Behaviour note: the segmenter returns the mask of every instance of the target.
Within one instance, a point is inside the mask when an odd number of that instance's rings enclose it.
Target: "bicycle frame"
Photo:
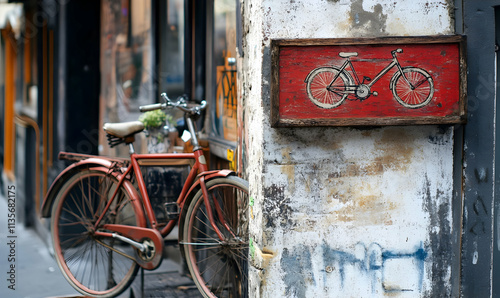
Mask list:
[[[168,160],[191,159],[195,161],[185,182],[181,192],[176,202],[179,206],[182,209],[189,193],[199,185],[203,193],[204,203],[208,207],[210,203],[207,190],[205,185],[205,181],[214,177],[225,177],[232,172],[227,170],[213,171],[208,171],[208,167],[202,150],[199,146],[195,134],[192,133],[192,142],[194,146],[194,153],[185,153],[179,154],[175,153],[159,154],[135,154],[131,145],[130,164],[123,174],[119,175],[119,181],[116,189],[107,205],[94,225],[96,236],[114,237],[112,233],[96,231],[99,224],[114,200],[120,187],[130,174],[134,173],[137,180],[139,191],[142,197],[142,204],[145,210],[147,218],[151,225],[151,229],[158,229],[156,217],[153,210],[139,164],[140,160]],[[215,223],[211,208],[207,208],[207,213],[211,224],[221,241],[224,240],[224,236]],[[167,224],[160,232],[161,236],[167,236],[176,224],[176,219],[168,220]],[[215,209],[220,222],[227,227],[227,225],[223,217],[219,206],[215,202]],[[134,228],[110,224],[105,227],[116,229],[132,229]],[[187,118],[188,127],[191,132],[195,132],[191,118]],[[200,177],[196,182],[196,177]]]
[[[413,88],[415,87],[408,81],[396,56],[395,51],[392,51],[393,60],[375,76],[367,86],[371,88],[381,77],[388,73],[390,69],[397,65],[398,70],[402,75],[406,82]],[[329,90],[335,81],[345,69],[349,66],[353,74],[356,81],[356,85],[348,87],[356,87],[362,84],[356,72],[353,64],[350,58],[346,58],[337,75],[333,79],[327,88]],[[353,93],[357,90],[350,90],[352,91],[347,91],[347,93]]]
[[[152,228],[157,229],[157,223],[146,187],[145,181],[144,181],[139,163],[142,160],[159,160],[166,159],[170,160],[177,159],[188,159],[197,160],[195,153],[169,154],[134,154],[136,153],[130,155],[130,164],[123,174],[119,175],[119,181],[117,187],[117,191],[126,178],[126,177],[133,173],[136,177],[139,191],[142,197],[142,203],[146,212],[146,216],[150,223]],[[195,162],[186,180],[181,193],[177,201],[178,204],[183,203],[186,194],[188,190],[188,186],[192,185],[198,170],[202,172],[206,171],[206,165],[200,164],[199,162]],[[107,210],[116,196],[116,190],[105,209]],[[164,236],[170,232],[171,228],[167,229],[164,228],[160,233]],[[97,227],[105,213],[105,210],[94,226]],[[172,222],[172,220],[168,223]]]

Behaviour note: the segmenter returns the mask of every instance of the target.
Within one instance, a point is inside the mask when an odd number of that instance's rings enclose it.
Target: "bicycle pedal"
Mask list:
[[[164,204],[166,215],[168,220],[174,220],[178,218],[180,213],[180,210],[179,205],[175,202],[168,202]]]
[[[378,92],[375,91],[371,94],[374,96],[378,96]]]

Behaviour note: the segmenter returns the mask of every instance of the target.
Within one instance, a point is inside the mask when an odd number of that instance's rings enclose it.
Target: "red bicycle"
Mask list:
[[[204,101],[199,105],[188,105],[184,97],[172,102],[163,92],[164,103],[141,106],[141,112],[172,107],[184,111],[188,129],[192,137],[193,153],[169,154],[136,154],[133,145],[135,135],[145,128],[139,121],[103,125],[110,145],[127,144],[130,151],[130,159],[114,158],[61,152],[60,158],[75,161],[55,179],[47,194],[42,207],[42,217],[51,217],[51,233],[57,263],[68,282],[82,294],[95,297],[114,297],[128,288],[140,267],[149,270],[157,268],[161,264],[165,237],[179,224],[179,245],[192,277],[204,297],[243,297],[247,295],[248,260],[249,239],[248,234],[248,210],[249,202],[248,183],[229,170],[208,171],[205,158],[196,138],[194,122],[206,106]],[[151,165],[172,167],[187,166],[189,170],[178,199],[173,203],[166,203],[164,207],[168,216],[165,221],[158,221],[140,168]]]

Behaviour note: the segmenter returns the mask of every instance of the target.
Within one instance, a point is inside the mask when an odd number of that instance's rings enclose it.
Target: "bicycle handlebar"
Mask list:
[[[399,48],[398,49],[391,51],[392,56],[395,58],[396,58],[396,53],[403,53],[403,49]]]
[[[156,104],[152,104],[141,106],[139,108],[140,112],[145,112],[160,109],[165,109],[166,107],[166,106],[164,107],[165,104],[158,103]]]
[[[186,96],[182,96],[178,98],[176,102],[172,101],[167,95],[166,93],[162,93],[161,96],[165,101],[165,103],[161,103],[145,105],[139,107],[140,112],[144,112],[161,109],[163,110],[169,107],[174,107],[179,109],[188,114],[194,115],[200,112],[205,109],[207,104],[205,100],[202,101],[201,104],[196,104],[190,107],[189,108],[186,102]]]

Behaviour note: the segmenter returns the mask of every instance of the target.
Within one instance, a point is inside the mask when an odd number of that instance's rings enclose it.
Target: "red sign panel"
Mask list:
[[[316,40],[273,40],[272,45],[272,122],[272,126],[357,125],[398,125],[402,124],[463,123],[465,119],[465,93],[466,87],[465,72],[464,39],[461,35],[441,37]]]

